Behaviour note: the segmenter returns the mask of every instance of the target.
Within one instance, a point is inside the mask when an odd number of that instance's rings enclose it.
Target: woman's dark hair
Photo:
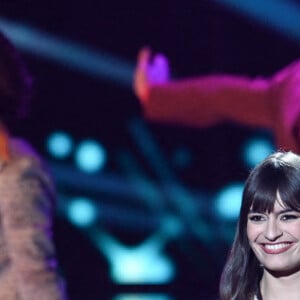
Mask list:
[[[292,152],[287,152],[279,151],[269,156],[251,171],[245,185],[242,198],[242,203],[235,238],[229,256],[222,273],[220,285],[220,296],[221,300],[253,300],[255,295],[259,294],[259,282],[262,276],[263,271],[257,259],[249,245],[247,234],[247,217],[250,209],[257,212],[272,212],[279,191],[283,205],[294,210],[300,211],[300,157]]]
[[[31,95],[32,79],[19,53],[10,41],[0,32],[0,120],[5,123],[14,121],[27,115],[29,108],[29,102]]]

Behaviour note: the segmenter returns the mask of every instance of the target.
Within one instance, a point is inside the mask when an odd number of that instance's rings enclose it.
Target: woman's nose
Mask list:
[[[281,237],[283,233],[279,225],[276,220],[277,219],[270,218],[267,223],[266,226],[264,235],[266,239],[267,239],[270,241],[274,241],[280,237]]]

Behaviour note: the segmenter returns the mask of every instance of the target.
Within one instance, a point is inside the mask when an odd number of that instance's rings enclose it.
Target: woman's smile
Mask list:
[[[285,252],[289,250],[295,243],[289,242],[281,242],[283,243],[269,244],[261,244],[261,247],[264,252],[268,254],[280,254]]]

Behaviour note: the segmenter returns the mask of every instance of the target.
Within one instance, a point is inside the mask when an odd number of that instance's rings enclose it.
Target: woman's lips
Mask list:
[[[281,242],[283,243],[269,244],[265,244],[267,243],[261,244],[261,247],[265,253],[270,254],[278,254],[283,253],[290,249],[293,245],[293,243],[291,242]]]

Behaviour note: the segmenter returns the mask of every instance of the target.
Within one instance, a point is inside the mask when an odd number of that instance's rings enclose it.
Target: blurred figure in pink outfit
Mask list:
[[[160,54],[152,56],[151,51],[146,48],[141,50],[138,56],[133,85],[134,91],[141,103],[146,117],[150,119],[182,124],[200,128],[210,126],[227,120],[250,126],[268,128],[273,132],[277,146],[284,150],[291,150],[300,154],[300,60],[292,63],[269,78],[250,78],[242,76],[216,74],[181,80],[170,80],[168,59]]]

